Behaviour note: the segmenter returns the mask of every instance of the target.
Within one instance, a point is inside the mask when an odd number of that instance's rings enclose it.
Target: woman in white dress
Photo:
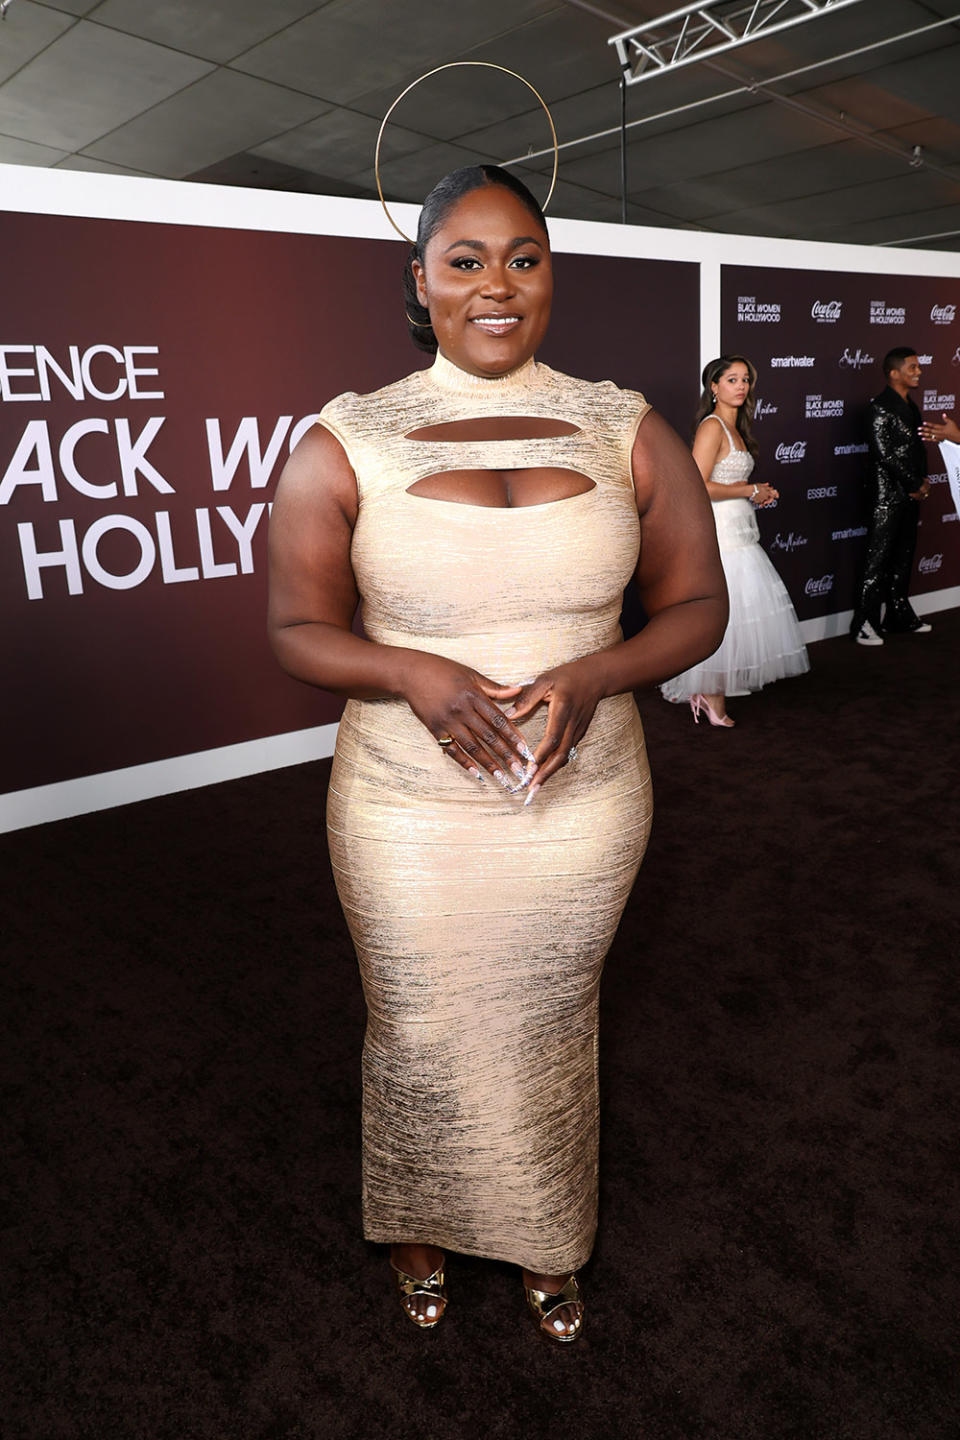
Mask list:
[[[753,365],[742,356],[724,355],[708,363],[703,372],[703,389],[697,414],[693,453],[712,504],[730,602],[730,617],[722,643],[710,657],[661,686],[663,696],[673,702],[689,702],[696,722],[703,710],[713,726],[733,727],[726,710],[726,697],[746,695],[777,679],[807,672],[809,662],[794,609],[779,575],[761,545],[754,510],[776,502],[779,493],[766,482],[753,482],[752,474],[758,450],[751,430],[757,374]]]

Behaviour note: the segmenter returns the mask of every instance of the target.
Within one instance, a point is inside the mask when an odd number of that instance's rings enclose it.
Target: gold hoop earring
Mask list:
[[[557,136],[551,113],[543,98],[533,85],[517,72],[492,62],[478,61],[456,61],[443,64],[422,74],[402,91],[393,102],[386,113],[380,127],[375,148],[375,175],[378,193],[382,207],[391,226],[399,236],[412,245],[416,244],[415,240],[407,235],[396,223],[389,211],[383,192],[380,174],[380,153],[382,140],[387,123],[398,105],[421,82],[449,68],[472,67],[498,70],[518,80],[531,91],[546,114],[551,134],[554,154],[552,176],[547,196],[541,208],[545,212],[551,200],[557,180],[559,153]]]

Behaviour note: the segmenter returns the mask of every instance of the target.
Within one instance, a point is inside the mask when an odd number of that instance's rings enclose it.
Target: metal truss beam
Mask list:
[[[861,0],[707,0],[707,3],[692,3],[615,35],[607,42],[616,47],[624,83],[633,85],[697,62],[716,57],[759,39],[768,37],[856,4]]]

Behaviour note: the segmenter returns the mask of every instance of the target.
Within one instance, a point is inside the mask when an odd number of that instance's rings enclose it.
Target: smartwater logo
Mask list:
[[[807,500],[814,501],[829,498],[836,498],[838,493],[837,486],[832,485],[811,488],[807,490],[806,495]]]
[[[807,537],[790,532],[786,537],[778,533],[770,544],[770,549],[778,549],[790,554],[808,544]]]
[[[780,323],[781,317],[781,307],[779,303],[759,302],[752,296],[738,296],[737,317],[739,322],[746,323]]]
[[[906,321],[906,308],[901,306],[889,306],[885,300],[870,300],[870,323],[874,325],[904,325]]]
[[[956,317],[956,305],[952,303],[941,306],[934,305],[931,310],[930,314],[930,318],[933,323],[939,325],[945,325],[952,324]]]
[[[832,539],[836,541],[854,538],[860,538],[866,536],[868,526],[860,526],[832,531]]]
[[[822,301],[818,300],[813,303],[811,310],[811,317],[819,323],[835,323],[841,318],[842,308],[842,302],[837,300]]]
[[[772,356],[769,362],[771,368],[812,368],[815,362],[813,356],[798,356]]]
[[[810,578],[806,581],[804,592],[808,597],[823,596],[829,594],[833,587],[834,579],[834,574],[828,574],[818,578]]]
[[[858,348],[852,352],[849,348],[845,348],[841,355],[838,363],[841,368],[859,370],[874,365],[876,361],[873,355]]]
[[[921,574],[927,574],[936,573],[941,567],[943,560],[943,554],[939,553],[933,555],[921,557],[918,564],[918,572]]]
[[[783,464],[798,463],[805,458],[807,441],[800,440],[788,445],[782,442],[778,445],[775,455],[776,460]]]
[[[931,354],[918,354],[918,362],[923,367],[929,366],[932,362],[933,358]]]
[[[960,520],[960,516],[956,511],[943,514],[941,518],[942,523],[958,522]]]
[[[833,452],[835,456],[843,456],[863,454],[868,453],[869,447],[867,443],[849,443],[834,446]]]
[[[819,394],[805,396],[805,418],[809,419],[830,418],[842,417],[844,410],[844,399],[826,399]]]
[[[759,420],[769,415],[778,413],[778,407],[772,403],[757,399],[754,415],[754,420]]]
[[[935,389],[923,391],[923,402],[922,406],[923,410],[948,411],[954,408],[956,401],[955,394],[941,394]]]

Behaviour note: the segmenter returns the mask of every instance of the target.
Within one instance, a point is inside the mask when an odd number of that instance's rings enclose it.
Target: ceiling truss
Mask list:
[[[722,55],[756,40],[768,37],[856,4],[861,0],[708,0],[708,3],[690,4],[613,36],[607,43],[615,45],[625,85],[634,85],[685,66]]]

